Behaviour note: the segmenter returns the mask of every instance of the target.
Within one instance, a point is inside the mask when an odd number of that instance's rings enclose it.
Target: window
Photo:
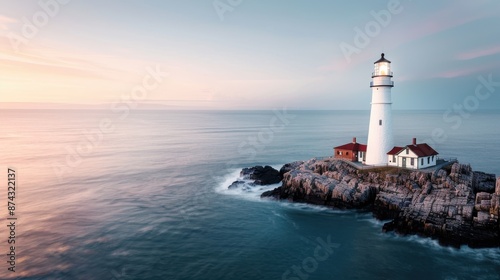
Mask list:
[[[374,69],[374,75],[389,75],[390,71],[390,63],[386,62],[378,62],[380,63],[376,63]]]
[[[414,158],[411,158],[411,163],[409,164],[413,166],[414,164]]]
[[[407,147],[406,149],[406,153],[408,156],[409,152],[409,149]]]
[[[392,162],[396,162],[396,155],[393,155],[392,160]]]
[[[337,155],[341,155],[341,152],[339,151],[337,151]]]
[[[379,124],[381,127],[382,124],[382,120],[379,120]]]
[[[421,165],[424,165],[424,159],[422,157],[421,161]]]
[[[350,155],[349,154],[349,152],[346,152],[346,156]]]
[[[427,161],[429,165],[430,163],[430,157],[426,158],[429,160]]]

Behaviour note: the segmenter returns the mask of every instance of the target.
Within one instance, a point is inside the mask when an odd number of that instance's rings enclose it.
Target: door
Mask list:
[[[402,159],[402,167],[405,168],[406,168],[406,159],[404,156]]]

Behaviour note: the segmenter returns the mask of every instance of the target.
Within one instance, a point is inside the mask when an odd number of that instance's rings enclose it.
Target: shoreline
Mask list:
[[[286,164],[278,171],[270,167],[259,167],[259,172],[255,172],[258,167],[244,168],[240,174],[244,178],[253,180],[256,185],[263,185],[267,182],[281,181],[281,186],[261,194],[261,198],[269,198],[324,206],[340,209],[363,209],[371,212],[373,217],[380,221],[386,221],[382,227],[382,231],[387,232],[393,231],[403,235],[416,235],[437,239],[440,245],[459,248],[462,244],[474,248],[493,248],[500,247],[500,180],[495,175],[473,170],[470,166],[456,162],[433,171],[411,170],[392,167],[382,167],[364,170],[356,168],[342,160],[331,158],[314,158],[307,161],[298,161]],[[237,180],[230,187],[238,187]]]

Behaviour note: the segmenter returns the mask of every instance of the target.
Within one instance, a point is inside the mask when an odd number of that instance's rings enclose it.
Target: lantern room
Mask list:
[[[391,67],[390,64],[391,62],[384,57],[385,55],[383,52],[380,59],[374,63],[374,72],[372,76],[372,77],[379,76],[390,76],[392,77]]]

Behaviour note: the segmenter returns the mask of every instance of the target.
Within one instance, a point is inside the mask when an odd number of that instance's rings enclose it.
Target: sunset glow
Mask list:
[[[450,78],[474,80],[478,74],[498,73],[498,65],[489,62],[500,54],[496,34],[498,3],[487,1],[440,4],[432,9],[414,2],[397,1],[397,11],[388,20],[381,16],[386,6],[368,2],[362,10],[358,4],[335,4],[327,2],[311,4],[292,4],[282,7],[276,3],[246,2],[223,14],[214,9],[212,1],[198,1],[197,5],[172,1],[147,1],[143,3],[128,1],[110,1],[105,4],[95,1],[54,1],[5,1],[1,3],[0,26],[0,77],[1,103],[6,109],[14,103],[59,103],[89,106],[105,106],[131,91],[147,73],[145,68],[157,66],[170,75],[142,102],[175,108],[218,109],[270,109],[285,104],[291,108],[318,109],[337,109],[346,107],[335,105],[332,100],[345,98],[346,90],[352,100],[368,100],[364,65],[380,52],[385,51],[400,62],[398,71],[402,80],[401,89],[409,93],[422,91],[413,85],[428,81],[449,86],[449,91],[462,96],[474,89],[448,83]],[[364,38],[366,45],[356,46],[356,35],[378,25],[379,31]],[[417,100],[400,99],[400,108],[421,108]],[[347,57],[339,46],[343,44],[358,48]],[[358,105],[345,109],[368,109]],[[471,39],[464,40],[464,34],[470,34]],[[435,104],[443,108],[449,104]],[[306,9],[315,9],[313,14]]]

